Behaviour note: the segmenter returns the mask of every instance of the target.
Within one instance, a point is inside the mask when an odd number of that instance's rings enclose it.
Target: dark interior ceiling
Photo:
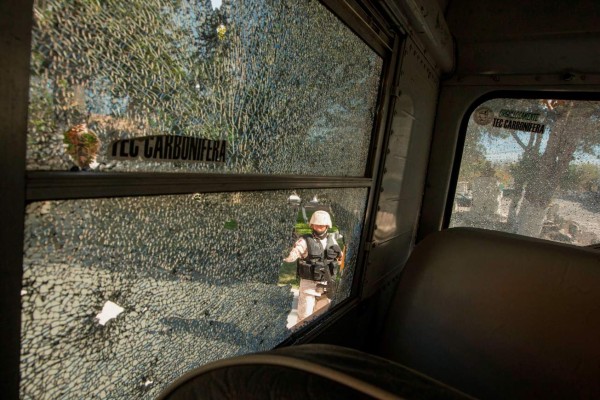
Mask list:
[[[483,74],[528,74],[532,73],[549,74],[570,71],[584,73],[600,73],[600,1],[594,0],[570,1],[550,0],[448,0],[438,0],[443,10],[446,5],[446,18],[457,45],[457,71],[458,75]]]

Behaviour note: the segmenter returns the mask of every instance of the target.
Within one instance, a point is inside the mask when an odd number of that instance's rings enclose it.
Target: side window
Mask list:
[[[373,198],[372,153],[381,76],[393,50],[368,44],[318,1],[140,0],[113,2],[58,0],[35,0],[33,10],[26,172],[28,178],[22,270],[20,388],[22,398],[155,398],[164,387],[190,369],[220,358],[274,348],[299,328],[350,297],[369,198]],[[310,231],[311,215],[325,210],[332,220],[329,233],[339,247],[327,261],[336,261],[330,272],[315,276],[307,297],[300,296],[296,264],[283,261],[300,236]],[[303,315],[298,303],[314,301]]]
[[[475,109],[469,118],[451,218],[450,226],[461,226],[486,228],[583,246],[597,244],[600,240],[600,102],[579,100],[498,98],[485,102]]]

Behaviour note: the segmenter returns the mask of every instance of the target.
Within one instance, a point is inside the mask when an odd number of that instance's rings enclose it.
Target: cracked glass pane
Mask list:
[[[600,243],[600,101],[541,99],[512,99],[500,98],[486,101],[472,113],[468,124],[450,226],[465,226],[492,229],[585,246]]]
[[[153,0],[107,1],[36,0],[34,7],[27,159],[28,170],[69,170],[199,172],[364,176],[382,65],[381,58],[317,1],[300,0],[280,2],[265,1]]]
[[[155,398],[166,385],[192,368],[220,358],[272,348],[290,335],[297,300],[293,282],[285,281],[282,261],[297,238],[299,213],[310,211],[315,202],[329,210],[338,233],[343,233],[345,268],[336,281],[336,294],[330,298],[333,305],[349,296],[358,250],[367,196],[367,188],[225,193],[33,202],[27,206],[22,299],[21,397],[35,399],[109,398],[114,399]]]

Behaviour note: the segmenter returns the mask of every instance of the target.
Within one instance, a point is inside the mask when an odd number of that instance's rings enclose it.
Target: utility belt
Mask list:
[[[314,261],[298,260],[297,267],[297,273],[300,278],[316,281],[333,281],[332,277],[337,273],[337,262],[333,260],[325,261]]]

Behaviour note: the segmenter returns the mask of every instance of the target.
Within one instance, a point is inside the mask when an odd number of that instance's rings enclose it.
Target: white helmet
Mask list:
[[[309,224],[312,225],[324,225],[330,228],[332,227],[332,223],[331,218],[328,212],[321,210],[314,212],[311,217],[310,220]]]

